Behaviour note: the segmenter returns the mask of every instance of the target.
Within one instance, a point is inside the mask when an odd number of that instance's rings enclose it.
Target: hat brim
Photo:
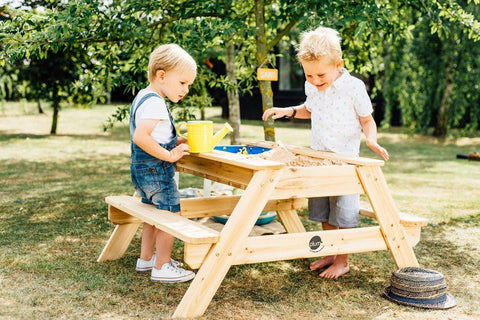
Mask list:
[[[384,297],[393,302],[404,305],[430,309],[446,309],[454,307],[457,303],[456,298],[452,296],[452,295],[448,293],[446,294],[447,298],[444,302],[440,303],[430,304],[432,303],[423,303],[419,302],[417,303],[409,301],[403,301],[398,299],[391,294],[391,286],[385,288],[383,295]]]

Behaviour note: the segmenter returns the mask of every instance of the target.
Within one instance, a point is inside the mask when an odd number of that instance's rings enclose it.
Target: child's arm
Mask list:
[[[164,161],[171,162],[175,162],[185,155],[188,155],[189,148],[187,144],[183,143],[180,144],[170,151],[162,147],[152,138],[151,134],[153,130],[159,121],[160,120],[148,119],[143,119],[139,121],[134,133],[133,140],[139,147],[152,156]]]
[[[301,104],[303,105],[293,107],[283,108],[271,108],[266,110],[262,116],[262,120],[266,121],[271,115],[273,120],[280,118],[287,116],[286,117],[305,119],[309,119],[311,117],[311,113],[307,110],[304,104]]]
[[[368,147],[381,156],[386,162],[389,158],[388,151],[377,143],[377,127],[372,115],[370,115],[366,117],[359,117],[361,126],[364,133],[366,137],[366,143]]]

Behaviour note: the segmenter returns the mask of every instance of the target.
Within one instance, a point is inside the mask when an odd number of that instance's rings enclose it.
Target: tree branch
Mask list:
[[[267,45],[267,52],[270,52],[289,31],[295,26],[298,22],[292,20],[279,32],[277,34],[275,38],[270,41]]]

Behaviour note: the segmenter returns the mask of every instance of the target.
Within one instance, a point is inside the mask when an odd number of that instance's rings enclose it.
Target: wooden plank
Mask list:
[[[123,256],[136,233],[141,223],[140,221],[135,223],[121,224],[116,226],[102,252],[97,260],[99,262],[111,260],[115,260],[119,259]]]
[[[128,196],[108,196],[105,201],[112,206],[131,215],[172,235],[185,242],[198,244],[203,243],[214,243],[218,241],[219,235],[217,231],[197,223],[172,212],[158,209],[152,205],[141,203],[139,198]]]
[[[242,248],[235,257],[234,264],[245,264],[285,260],[303,258],[309,258],[330,255],[346,254],[373,251],[388,250],[380,230],[379,226],[370,227],[310,232],[260,236],[247,238],[243,243]],[[416,232],[408,233],[408,238],[413,245],[419,241]],[[319,247],[313,250],[310,245],[315,236],[322,240]]]
[[[108,207],[108,215],[109,219],[113,224],[118,225],[134,223],[139,223],[142,221],[137,218],[121,210],[110,205]]]
[[[304,232],[306,231],[300,219],[296,210],[278,210],[277,213],[285,229],[288,233],[299,233]]]
[[[253,175],[255,171],[249,168],[236,166],[230,163],[219,161],[212,162],[211,160],[199,156],[202,154],[191,154],[190,156],[186,156],[177,161],[177,171],[199,176],[210,180],[229,185],[241,189],[245,189]]]
[[[184,261],[190,268],[195,269],[199,269],[202,264],[206,256],[212,247],[212,244],[193,244],[185,243],[184,248]]]
[[[272,199],[280,199],[293,197],[304,198],[339,195],[356,194],[361,194],[364,192],[356,171],[356,167],[351,165],[345,165],[341,166],[329,166],[307,167],[296,167],[283,169],[283,174],[271,198]]]
[[[292,259],[316,257],[351,253],[356,252],[365,252],[379,250],[385,250],[386,246],[378,226],[372,227],[346,229],[285,234],[254,237],[250,237],[245,241],[234,262],[236,264],[243,264],[285,260]],[[311,249],[310,244],[315,237],[319,237],[321,243],[318,248]]]
[[[404,228],[407,235],[408,241],[410,246],[413,247],[417,245],[420,240],[421,230],[421,228],[419,227],[410,227],[410,226]]]
[[[240,199],[241,195],[235,195],[231,196],[204,197],[180,199],[182,213],[180,215],[188,218],[201,217],[218,216],[226,214],[231,214]],[[267,211],[290,210],[300,209],[306,206],[306,200],[299,198],[294,198],[290,199],[286,199],[272,200],[268,201],[265,207],[262,211]]]
[[[400,223],[405,227],[420,227],[427,226],[428,224],[428,220],[424,218],[418,217],[410,214],[400,213],[402,212],[399,213]],[[371,218],[376,219],[375,213],[372,211],[364,209],[360,209],[360,214]]]
[[[366,194],[374,211],[381,230],[387,245],[398,268],[413,266],[418,266],[418,262],[411,246],[409,246],[406,234],[404,229],[400,222],[399,212],[395,206],[384,177],[380,167],[375,167],[358,167],[357,171],[364,188]]]
[[[323,159],[336,160],[343,161],[349,164],[365,166],[383,166],[385,161],[381,160],[359,157],[354,157],[331,152],[312,150],[314,149],[299,146],[287,145],[286,144],[286,148],[293,153],[308,156],[315,158]],[[268,148],[272,148],[276,146],[276,143],[272,142],[262,141],[256,142],[247,142],[246,145],[253,146]]]
[[[358,252],[358,247],[364,251],[388,250],[378,226],[375,227],[356,228],[352,238],[351,229],[334,230],[338,234],[327,233],[325,238],[323,231],[301,233],[303,236],[276,235],[272,236],[270,235],[247,238],[243,244],[243,248],[237,256],[234,264],[241,264],[256,263],[291,259],[315,257],[331,254],[348,253]],[[200,268],[208,253],[211,247],[209,244],[193,245],[185,243],[184,254],[184,261],[190,268],[195,269]],[[305,243],[311,240],[314,235],[319,235],[324,242],[323,245],[328,248],[315,253],[305,247]],[[409,246],[414,247],[420,240],[420,236],[421,228],[417,227],[409,227],[405,229],[407,235]]]
[[[200,316],[204,313],[214,295],[224,278],[235,258],[241,249],[241,245],[248,236],[262,210],[265,206],[270,195],[279,179],[282,170],[263,170],[255,173],[244,193],[221,232],[220,239],[209,252],[205,260],[174,313],[172,318],[192,318]]]

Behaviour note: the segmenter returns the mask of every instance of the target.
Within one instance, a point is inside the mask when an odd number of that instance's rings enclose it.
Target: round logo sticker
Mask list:
[[[321,240],[320,236],[314,236],[310,239],[309,243],[309,247],[311,252],[317,252],[321,251],[324,247],[322,244],[322,240]]]

